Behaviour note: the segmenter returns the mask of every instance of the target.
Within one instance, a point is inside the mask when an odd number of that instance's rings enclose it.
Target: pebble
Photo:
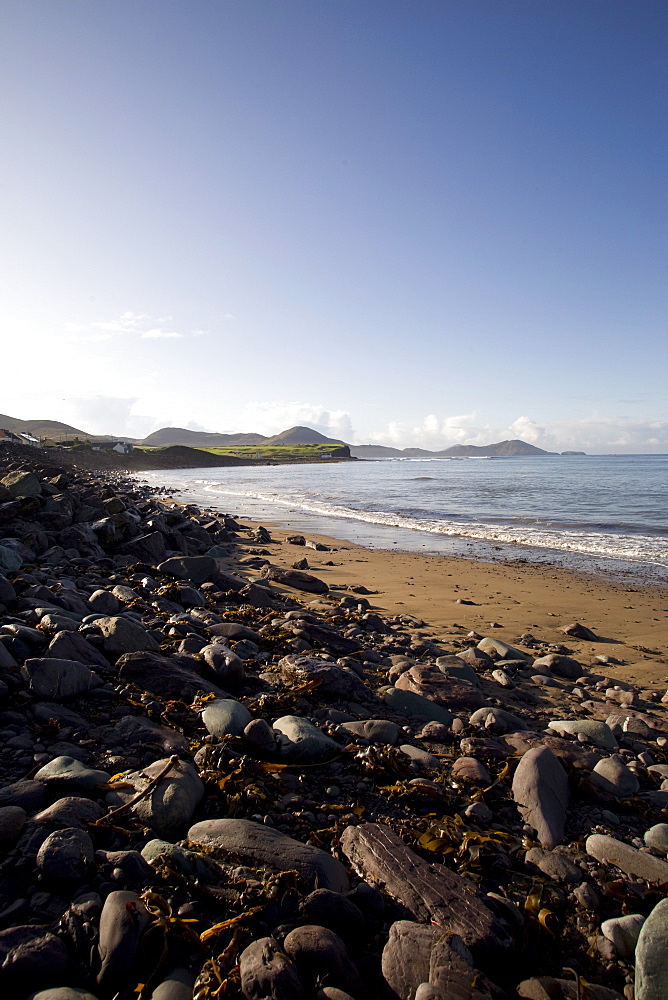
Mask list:
[[[206,703],[206,707],[202,715],[202,720],[209,734],[219,739],[227,735],[238,736],[242,734],[245,728],[252,720],[252,715],[244,705],[233,699],[216,699]]]
[[[623,916],[607,919],[601,925],[601,932],[605,938],[612,942],[619,957],[627,959],[633,957],[640,932],[646,918],[640,914],[628,914]]]
[[[99,786],[107,783],[112,775],[104,771],[95,769],[67,755],[62,755],[55,758],[39,769],[35,774],[35,779],[49,787],[66,787],[91,792],[95,791]]]
[[[630,798],[639,790],[639,781],[637,777],[625,764],[623,758],[618,755],[613,755],[598,762],[591,773],[590,780],[601,790],[618,798]]]
[[[15,842],[20,835],[26,822],[27,816],[25,811],[22,807],[14,805],[0,807],[0,842],[4,845]]]
[[[539,870],[549,877],[562,882],[574,884],[582,880],[583,872],[581,868],[564,855],[555,851],[550,851],[539,848],[532,848],[526,852],[525,863],[536,866]]]
[[[150,794],[131,806],[130,811],[138,820],[159,836],[169,839],[183,833],[190,822],[196,807],[204,796],[204,786],[194,766],[188,762],[179,760],[155,786]],[[165,768],[170,760],[160,759],[139,771],[127,773],[122,780],[132,788],[110,792],[108,803],[115,807],[126,804],[139,792],[143,791]]]
[[[668,854],[668,823],[658,823],[647,830],[644,835],[644,841],[647,846],[655,849],[665,854]]]
[[[341,746],[307,720],[300,717],[287,715],[277,719],[273,724],[273,729],[283,736],[280,746],[281,759],[294,763],[304,762],[309,763],[332,758],[340,752]]]
[[[64,828],[49,835],[41,846],[37,855],[37,866],[45,878],[57,881],[80,883],[84,881],[93,864],[94,854],[94,846],[88,833],[78,828]]]

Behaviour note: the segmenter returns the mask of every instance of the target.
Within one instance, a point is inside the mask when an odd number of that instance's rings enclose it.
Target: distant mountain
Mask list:
[[[252,433],[243,433],[231,434],[195,431],[177,427],[160,428],[146,437],[141,443],[142,445],[158,447],[182,445],[193,447],[229,447],[263,444],[268,440],[264,435]]]
[[[325,444],[344,444],[340,439],[333,439],[325,436],[319,432],[310,428],[302,426],[295,426],[274,436],[266,439],[263,443],[270,445]]]
[[[388,458],[392,457],[415,458],[424,457],[428,458],[439,457],[507,457],[537,455],[553,455],[557,453],[547,451],[520,440],[508,440],[485,446],[463,445],[456,445],[440,451],[429,451],[417,448],[408,448],[401,450],[389,447],[376,445],[356,445],[350,446],[351,457],[362,458]]]
[[[71,440],[76,437],[82,440],[100,441],[119,440],[111,435],[93,435],[87,432],[62,422],[41,419],[31,420],[23,420],[6,415],[0,413],[0,428],[9,430],[15,433],[27,432],[40,439],[59,440]],[[120,438],[134,443],[136,439]]]

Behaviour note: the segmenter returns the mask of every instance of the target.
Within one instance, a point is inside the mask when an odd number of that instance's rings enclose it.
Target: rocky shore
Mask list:
[[[437,643],[424,622],[409,614],[379,614],[361,588],[329,585],[303,566],[309,540],[294,534],[277,543],[265,528],[156,496],[118,474],[45,467],[41,457],[7,452],[0,469],[0,988],[10,1000],[207,1000],[219,997],[276,1000],[657,1000],[668,996],[668,721],[661,687],[642,688],[605,674],[607,657],[584,654],[598,638],[582,623],[564,621],[559,641],[525,630],[506,643],[491,633],[464,632]]]

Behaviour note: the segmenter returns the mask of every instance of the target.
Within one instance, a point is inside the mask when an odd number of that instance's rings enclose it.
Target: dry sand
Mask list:
[[[493,563],[449,557],[365,548],[346,541],[312,534],[304,537],[329,545],[333,551],[323,552],[282,542],[294,532],[263,522],[280,543],[265,546],[271,562],[286,568],[306,556],[311,571],[329,585],[364,586],[374,593],[366,595],[373,608],[391,614],[410,614],[426,623],[417,630],[446,644],[449,637],[461,636],[472,630],[515,644],[525,632],[547,642],[564,644],[582,662],[596,665],[596,655],[606,655],[615,661],[597,668],[603,674],[644,688],[668,686],[668,589],[612,582],[597,576],[577,573],[549,566],[520,563]],[[577,621],[594,631],[603,641],[587,642],[563,635],[559,628]],[[257,543],[248,542],[248,549],[258,548]],[[245,576],[253,575],[247,566]],[[244,524],[254,523],[245,517]]]

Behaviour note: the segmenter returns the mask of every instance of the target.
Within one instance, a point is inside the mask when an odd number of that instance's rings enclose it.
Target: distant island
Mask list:
[[[24,420],[0,414],[0,440],[12,440],[16,443],[92,450],[96,453],[113,451],[125,457],[127,466],[136,464],[142,452],[147,463],[154,467],[161,456],[173,467],[194,467],[212,464],[243,464],[363,459],[406,458],[440,458],[447,459],[485,457],[555,456],[560,453],[547,451],[518,439],[506,440],[484,446],[470,445],[455,445],[437,452],[415,447],[401,449],[375,444],[353,445],[328,437],[309,427],[295,426],[271,437],[256,433],[216,433],[177,427],[162,428],[141,439],[110,435],[95,435],[62,422],[47,420]],[[568,451],[561,455],[584,455],[584,452]],[[132,452],[135,460],[126,461]]]

